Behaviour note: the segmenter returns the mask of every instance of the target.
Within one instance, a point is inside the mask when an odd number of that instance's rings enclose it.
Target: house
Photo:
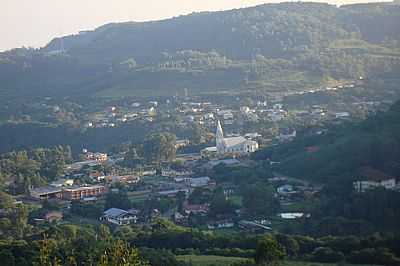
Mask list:
[[[277,188],[277,193],[280,195],[287,195],[292,194],[297,192],[295,191],[293,186],[291,185],[286,184],[286,185],[281,186]]]
[[[217,155],[217,147],[213,146],[215,147],[208,147],[202,150],[201,150],[200,154],[201,152],[201,157],[203,158],[207,158],[216,157]]]
[[[58,187],[48,186],[47,187],[43,187],[32,189],[30,192],[31,197],[32,197],[39,200],[52,199],[61,199],[62,197],[62,188]]]
[[[93,171],[89,173],[89,178],[91,178],[91,179],[99,181],[104,180],[105,176],[104,177],[104,173],[97,171]]]
[[[94,153],[90,152],[88,152],[85,154],[85,158],[88,160],[93,160],[99,162],[104,162],[108,160],[108,155],[105,153],[97,153],[99,152]]]
[[[175,147],[177,149],[178,149],[188,146],[190,143],[190,141],[186,139],[181,139],[183,140],[176,140]]]
[[[80,187],[66,188],[62,190],[62,198],[66,200],[76,200],[85,199],[83,198],[98,196],[103,194],[107,191],[106,190],[105,186],[98,185],[96,186],[90,186]]]
[[[210,177],[199,177],[195,178],[190,178],[189,181],[191,187],[194,188],[200,187],[204,187],[208,185],[210,181]]]
[[[350,114],[347,112],[337,112],[334,114],[336,119],[345,119],[350,117]]]
[[[105,180],[110,183],[121,183],[130,184],[134,184],[138,183],[141,179],[139,176],[131,175],[117,176],[115,175],[105,176]]]
[[[171,169],[169,168],[162,168],[161,171],[161,175],[167,177],[185,177],[190,176],[194,173],[193,172],[186,170],[179,170],[181,171]]]
[[[74,180],[72,179],[61,179],[57,180],[51,183],[50,185],[54,187],[59,187],[72,186],[74,184]]]
[[[252,110],[247,106],[241,106],[240,109],[241,112],[246,114],[250,112]]]
[[[189,204],[186,202],[183,207],[183,210],[186,215],[195,214],[202,214],[204,215],[208,213],[209,209],[209,205],[207,204]]]
[[[105,221],[116,225],[127,225],[132,223],[136,223],[138,218],[137,219],[137,214],[132,212],[116,208],[113,208],[106,210],[100,218],[101,221]]]
[[[224,221],[220,221],[213,223],[211,223],[207,225],[207,228],[211,230],[225,228],[230,228],[234,227],[234,223],[232,221],[226,220],[222,220]]]
[[[217,113],[220,118],[221,116],[223,120],[233,120],[234,117],[232,111],[230,110],[220,110],[222,111],[218,111]]]
[[[77,200],[83,199],[89,197],[98,196],[106,192],[106,188],[103,186],[97,186],[75,187],[57,187],[49,186],[47,187],[42,187],[31,190],[30,193],[31,197],[42,200],[49,199]]]
[[[305,217],[308,218],[312,216],[310,214],[306,214],[301,212],[291,212],[289,213],[279,213],[278,216],[279,217],[283,219],[291,219],[289,220],[297,219]]]
[[[86,166],[93,167],[99,165],[101,165],[101,162],[93,160],[88,160],[86,161],[76,162],[72,164],[66,166],[66,170],[70,172],[73,171],[78,171],[84,167]]]
[[[157,172],[155,168],[145,168],[141,173],[142,176],[152,176],[156,175]]]
[[[379,187],[387,189],[396,189],[396,178],[376,169],[369,167],[364,167],[359,169],[356,177],[355,178],[356,181],[353,182],[353,187],[355,191],[361,193],[366,191],[370,189],[378,188]]]
[[[174,222],[177,224],[183,225],[187,225],[188,223],[188,216],[183,215],[178,212],[175,212],[173,218]]]

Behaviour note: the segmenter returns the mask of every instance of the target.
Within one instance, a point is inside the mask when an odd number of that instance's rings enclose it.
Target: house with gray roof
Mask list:
[[[126,211],[121,209],[115,208],[111,208],[107,210],[106,210],[100,218],[101,221],[105,221],[116,225],[127,225],[132,223],[136,223],[138,219],[137,217],[137,213],[135,213],[131,211]]]

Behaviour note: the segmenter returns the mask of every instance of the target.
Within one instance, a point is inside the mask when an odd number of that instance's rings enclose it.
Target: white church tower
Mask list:
[[[219,120],[218,120],[217,124],[216,137],[216,144],[217,152],[221,154],[225,153],[225,143],[223,130],[221,124]]]

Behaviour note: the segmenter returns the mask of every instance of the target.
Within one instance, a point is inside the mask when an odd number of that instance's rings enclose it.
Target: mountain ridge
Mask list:
[[[0,54],[0,94],[17,96],[26,95],[69,96],[83,93],[91,95],[121,95],[132,94],[136,91],[146,91],[155,95],[174,95],[177,91],[189,86],[197,93],[229,90],[246,91],[258,90],[269,91],[301,89],[323,85],[328,80],[353,79],[363,76],[374,77],[396,77],[400,71],[400,26],[400,6],[384,3],[345,6],[341,7],[320,3],[282,3],[278,4],[266,4],[247,8],[225,11],[196,13],[159,21],[115,23],[103,25],[96,30],[52,40],[46,47],[36,50],[17,49]]]

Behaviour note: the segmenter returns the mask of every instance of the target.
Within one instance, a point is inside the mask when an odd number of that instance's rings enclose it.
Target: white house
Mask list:
[[[347,112],[336,112],[335,114],[335,118],[338,119],[342,119],[351,117],[349,116],[351,115]]]
[[[289,213],[279,213],[278,216],[279,217],[283,219],[297,219],[305,217],[308,218],[312,215],[308,214],[307,214],[300,212],[293,212]]]
[[[136,223],[138,218],[137,217],[137,213],[130,212],[120,209],[116,208],[112,208],[105,211],[100,219],[100,220],[109,222],[110,223],[117,225],[127,225],[132,223]]]
[[[222,110],[217,112],[218,116],[222,117],[225,120],[233,120],[234,117],[232,111],[230,110]]]
[[[190,186],[194,188],[199,187],[204,187],[208,185],[210,181],[210,177],[205,176],[205,177],[190,178],[189,183],[190,181]]]
[[[368,167],[364,167],[359,170],[356,179],[353,183],[353,187],[355,191],[361,193],[366,191],[370,189],[381,187],[387,189],[396,189],[396,178],[386,174],[378,170]]]

